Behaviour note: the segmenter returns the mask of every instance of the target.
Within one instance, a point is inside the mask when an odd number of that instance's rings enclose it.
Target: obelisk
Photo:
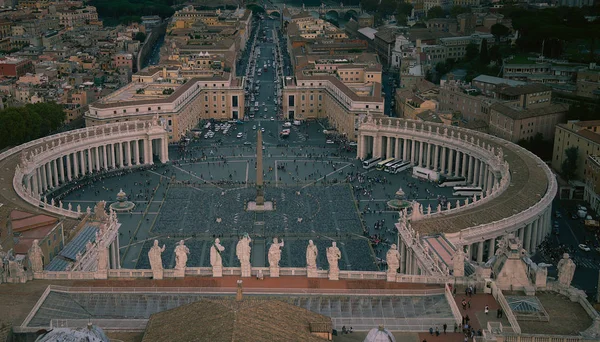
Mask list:
[[[260,206],[264,206],[264,200],[263,177],[263,161],[262,138],[262,131],[258,129],[257,142],[257,155],[256,184],[257,192],[256,201],[256,205]]]

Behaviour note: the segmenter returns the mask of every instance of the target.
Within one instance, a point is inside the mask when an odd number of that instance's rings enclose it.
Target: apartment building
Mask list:
[[[544,139],[553,140],[556,125],[565,121],[566,113],[568,109],[568,105],[562,104],[550,104],[543,107],[527,108],[512,105],[510,102],[503,103],[499,102],[490,105],[489,133],[504,139],[515,143],[522,139],[529,139],[540,133],[543,135]]]
[[[86,126],[91,126],[122,121],[149,120],[156,116],[163,120],[171,141],[177,141],[203,119],[213,119],[222,120],[241,119],[244,115],[244,101],[245,93],[243,85],[244,80],[225,72],[208,74],[204,77],[198,76],[188,79],[182,77],[179,68],[170,69],[157,67],[145,70],[134,75],[131,83],[90,105],[89,110],[85,115]]]
[[[97,21],[98,19],[98,15],[95,7],[91,6],[86,6],[81,8],[64,10],[58,13],[59,15],[59,24],[64,27],[73,27],[82,25],[88,22]]]
[[[589,161],[588,156],[596,156],[600,155],[600,120],[584,121],[573,120],[556,125],[555,130],[555,136],[553,149],[552,168],[556,170],[561,170],[561,165],[566,157],[565,150],[569,148],[574,147],[578,149],[579,155],[577,163],[576,178],[582,180],[586,179],[590,170],[588,167]]]
[[[582,69],[577,72],[576,89],[576,95],[587,98],[596,99],[600,99],[600,68],[597,68],[595,64],[593,64],[587,69]]]
[[[452,37],[440,38],[438,44],[446,48],[446,58],[451,58],[456,60],[464,58],[466,54],[466,49],[469,44],[474,44],[481,48],[482,41],[486,39],[488,48],[495,43],[495,37],[491,34],[475,33],[469,36]]]
[[[463,119],[467,121],[472,121],[476,120],[485,122],[489,122],[490,106],[497,101],[492,97],[483,96],[479,90],[470,85],[457,81],[452,80],[441,84],[439,96],[439,110],[443,112],[449,112],[460,113]]]
[[[294,120],[308,120],[322,118],[328,118],[330,123],[341,133],[346,135],[351,141],[356,139],[357,121],[361,115],[383,113],[384,99],[382,95],[381,79],[382,69],[377,55],[370,53],[364,53],[357,55],[316,56],[298,56],[295,71],[295,77],[286,77],[283,92],[283,111],[285,119]]]

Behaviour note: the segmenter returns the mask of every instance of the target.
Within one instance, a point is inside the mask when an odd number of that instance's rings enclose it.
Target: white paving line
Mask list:
[[[188,174],[191,176],[204,182],[212,185],[221,190],[223,190],[223,189],[212,182],[209,181],[201,178],[195,175],[188,171],[183,169],[176,166],[172,166],[176,169],[180,170],[180,171]]]
[[[314,184],[323,179],[344,169],[352,165],[353,164],[347,163],[348,164],[343,167],[338,169],[327,174],[323,177],[319,178],[313,182],[310,183],[306,185],[301,188],[302,189],[306,188],[306,187],[314,185]]]

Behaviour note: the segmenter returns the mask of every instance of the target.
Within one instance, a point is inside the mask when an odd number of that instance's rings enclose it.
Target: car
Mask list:
[[[576,220],[579,218],[577,214],[576,213],[572,213],[574,214],[571,214],[571,219]]]
[[[558,228],[559,226],[559,225],[558,221],[554,221],[554,227]]]
[[[262,102],[262,106],[265,106],[265,102]]]
[[[326,140],[326,144],[334,144],[334,141],[332,140]]]
[[[560,231],[558,227],[554,227],[553,230],[553,234],[555,235],[559,235],[560,233]]]
[[[244,145],[248,145],[246,146],[251,145],[251,142],[247,141],[246,141],[245,140]]]
[[[252,129],[255,130],[256,130],[256,125],[253,125]]]
[[[270,121],[275,121],[274,117],[272,117],[271,116]]]
[[[264,126],[262,129],[261,127],[261,132],[265,132]]]
[[[268,110],[267,106],[266,108],[265,106],[264,111],[267,112]]]
[[[580,249],[586,252],[589,252],[591,250],[587,245],[583,244],[580,244],[578,245],[579,249]]]
[[[238,138],[242,138],[243,137],[243,133],[242,132],[238,132],[240,133],[237,133],[236,137]]]
[[[555,213],[555,217],[557,218],[561,218],[562,216],[560,212],[556,211]]]
[[[350,141],[349,146],[357,146],[358,145],[357,142],[351,142]]]

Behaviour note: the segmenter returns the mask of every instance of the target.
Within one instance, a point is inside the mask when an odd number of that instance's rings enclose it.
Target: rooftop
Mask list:
[[[499,102],[492,104],[490,108],[514,120],[520,120],[534,117],[550,115],[568,111],[568,105],[564,104],[551,104],[547,106],[541,108],[529,109],[524,109],[520,107],[516,108],[503,103]]]
[[[515,86],[526,85],[527,83],[525,82],[513,80],[485,75],[480,75],[478,76],[471,81],[475,82],[479,82],[493,84],[497,85],[502,84],[506,84],[510,86]]]

